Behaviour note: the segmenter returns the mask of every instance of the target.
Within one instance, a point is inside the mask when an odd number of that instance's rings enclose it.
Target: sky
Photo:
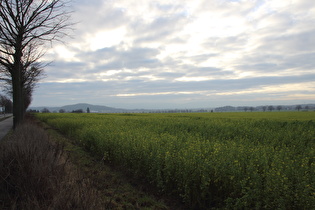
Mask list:
[[[197,108],[216,107],[228,105],[237,106],[280,105],[315,103],[315,1],[310,0],[164,0],[73,0],[71,4],[72,13],[72,21],[76,23],[68,37],[64,37],[64,43],[54,43],[42,59],[43,62],[53,61],[45,70],[46,77],[41,80],[33,94],[32,106],[59,106],[78,103],[87,103],[122,108],[166,109],[171,108]]]

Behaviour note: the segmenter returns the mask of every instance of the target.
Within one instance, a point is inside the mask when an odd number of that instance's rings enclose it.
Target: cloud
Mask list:
[[[194,1],[188,0],[180,1],[135,1],[119,0],[115,1],[77,0],[74,9],[74,19],[78,21],[73,39],[67,39],[67,45],[57,45],[47,53],[45,60],[55,60],[54,64],[46,69],[47,77],[34,95],[34,103],[40,103],[40,94],[53,90],[59,94],[50,93],[45,96],[60,98],[66,105],[69,94],[77,102],[92,101],[107,105],[107,103],[156,104],[165,106],[160,100],[168,104],[184,104],[188,101],[195,106],[210,102],[225,105],[230,101],[254,103],[263,99],[270,101],[281,99],[291,101],[304,99],[309,102],[314,88],[314,84],[315,26],[315,5],[306,0],[293,1],[272,0],[260,1],[228,0]]]

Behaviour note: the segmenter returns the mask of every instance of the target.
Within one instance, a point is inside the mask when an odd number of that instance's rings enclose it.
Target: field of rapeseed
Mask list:
[[[37,117],[74,139],[87,150],[101,158],[123,167],[136,176],[144,179],[164,193],[178,196],[191,208],[205,209],[214,208],[257,209],[315,209],[315,112],[269,112],[267,113],[202,113],[168,114],[38,114]]]

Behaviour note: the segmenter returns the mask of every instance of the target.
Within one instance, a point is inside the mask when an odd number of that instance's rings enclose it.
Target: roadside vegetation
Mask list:
[[[0,209],[62,209],[85,208],[90,209],[98,206],[96,192],[92,188],[86,187],[90,184],[88,179],[82,179],[78,173],[66,174],[67,160],[63,152],[63,146],[60,144],[52,144],[44,131],[38,127],[30,124],[25,124],[15,129],[17,130],[9,135],[0,146]]]
[[[66,138],[45,124],[36,122],[28,119],[25,123],[12,132],[4,139],[0,143],[0,209],[72,209],[164,209],[176,209],[177,207],[167,207],[164,202],[150,195],[140,188],[136,187],[121,173],[103,164],[102,161],[98,161],[79,147],[73,144],[71,139]]]
[[[279,112],[277,113],[234,113],[138,114],[37,114],[37,118],[50,125],[68,137],[72,139],[86,151],[90,152],[96,159],[120,168],[135,179],[142,180],[150,187],[157,190],[162,194],[171,196],[180,200],[190,209],[208,209],[213,208],[242,209],[315,209],[315,112]]]

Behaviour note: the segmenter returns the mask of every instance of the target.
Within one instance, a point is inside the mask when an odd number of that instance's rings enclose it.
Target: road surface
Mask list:
[[[1,140],[10,130],[11,128],[12,130],[13,124],[13,118],[11,115],[10,117],[6,119],[1,121],[0,122],[0,142]],[[0,119],[1,120],[1,117]]]

